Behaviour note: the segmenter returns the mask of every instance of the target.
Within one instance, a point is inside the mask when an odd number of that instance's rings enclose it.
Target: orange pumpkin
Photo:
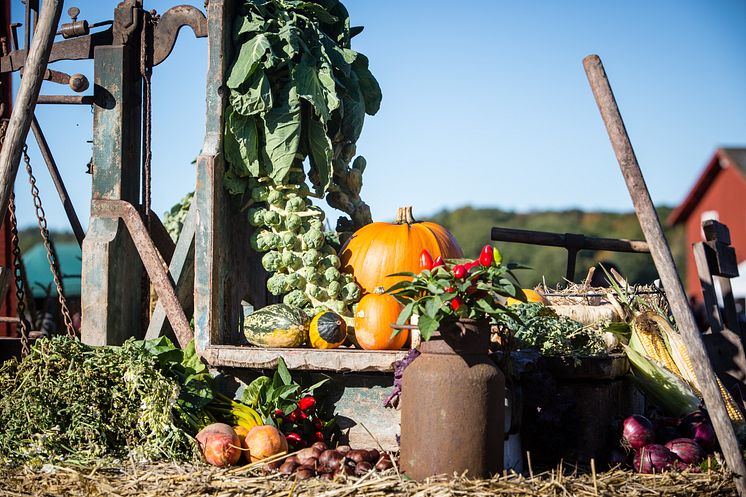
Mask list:
[[[384,293],[383,287],[377,287],[373,293],[366,294],[357,304],[354,320],[355,337],[359,345],[365,350],[394,350],[402,348],[408,337],[408,330],[400,330],[397,335],[391,336],[394,331],[390,324],[395,324],[403,307],[393,296]]]
[[[366,293],[372,293],[378,285],[387,288],[405,278],[401,277],[388,277],[389,274],[400,272],[420,273],[419,258],[424,248],[435,258],[441,255],[444,259],[463,257],[463,253],[456,240],[448,230],[436,223],[415,221],[412,215],[412,207],[400,208],[395,223],[379,222],[371,223],[357,230],[342,248],[340,255],[343,271],[353,274],[356,281]]]

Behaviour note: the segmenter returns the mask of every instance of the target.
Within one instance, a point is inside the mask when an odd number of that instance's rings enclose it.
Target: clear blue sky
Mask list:
[[[566,1],[447,1],[346,0],[354,25],[365,25],[365,31],[353,40],[353,48],[366,54],[385,95],[378,115],[367,119],[357,150],[369,160],[362,193],[377,220],[391,220],[398,205],[412,204],[421,216],[465,205],[492,206],[523,211],[567,208],[631,210],[630,201],[582,67],[582,57],[595,52],[601,56],[655,203],[674,205],[681,200],[718,145],[746,145],[746,2],[742,1]],[[155,72],[153,79],[154,121],[154,211],[161,213],[194,187],[194,170],[190,164],[201,148],[204,131],[204,88],[207,44],[183,30],[174,52]],[[37,111],[83,222],[87,224],[91,178],[83,173],[91,154],[90,140],[92,115],[89,108],[46,106]],[[32,138],[29,142],[51,226],[63,229],[67,223]],[[74,3],[82,9],[81,19],[109,19],[117,1],[90,0]],[[23,225],[34,222],[25,181],[16,190],[22,199],[19,216]],[[61,70],[92,75],[91,63],[72,62],[55,64]],[[146,6],[162,12],[178,1],[146,1]],[[63,93],[65,88],[45,82],[44,93]],[[22,20],[22,2],[13,0],[14,18]]]

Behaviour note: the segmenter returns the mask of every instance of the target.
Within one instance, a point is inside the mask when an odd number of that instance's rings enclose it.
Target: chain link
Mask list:
[[[151,83],[153,56],[153,32],[158,19],[154,11],[144,13],[143,17],[144,21],[141,36],[140,71],[143,79],[142,134],[142,210],[143,220],[148,233],[152,233],[151,219],[150,214],[152,193],[151,189],[152,177],[152,96]],[[141,283],[142,297],[142,328],[146,330],[150,320],[151,302],[151,283],[146,271],[144,270]]]
[[[47,226],[46,218],[36,182],[27,151],[27,146],[23,147],[23,158],[28,176],[39,228],[47,254],[47,258],[57,291],[58,295],[58,300],[68,336],[76,338],[77,334],[73,325],[64,293],[58,260],[56,253],[51,243]]]
[[[8,207],[10,225],[12,253],[17,304],[17,313],[19,320],[18,327],[19,327],[21,342],[21,358],[25,357],[30,353],[29,342],[29,334],[30,324],[26,317],[24,280],[22,268],[21,253],[19,243],[15,203],[15,195],[11,190]]]

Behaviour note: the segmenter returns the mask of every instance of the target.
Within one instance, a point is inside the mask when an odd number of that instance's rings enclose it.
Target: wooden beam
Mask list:
[[[193,312],[194,304],[194,239],[196,224],[196,204],[192,202],[184,223],[171,260],[169,266],[169,275],[176,284],[176,295],[179,303],[187,317]],[[166,310],[162,303],[159,299],[152,316],[144,339],[153,339],[164,335],[170,337],[174,332],[168,322]]]
[[[686,349],[692,360],[694,372],[699,381],[703,397],[729,470],[733,472],[736,489],[741,497],[746,497],[746,467],[711,365],[676,268],[673,258],[626,130],[601,60],[597,55],[588,55],[583,62],[588,79],[632,200],[634,207],[667,296],[673,316],[682,335]]]
[[[63,0],[44,0],[25,66],[24,76],[14,103],[0,155],[0,219],[4,219],[19,163],[34,113],[36,103],[44,77],[61,13],[63,4]]]

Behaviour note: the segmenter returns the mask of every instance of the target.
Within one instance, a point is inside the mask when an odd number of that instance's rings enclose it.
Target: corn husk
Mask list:
[[[651,400],[661,407],[669,416],[678,417],[683,416],[697,409],[700,404],[700,399],[686,382],[676,375],[639,352],[641,346],[633,333],[629,346],[623,345],[625,351],[632,367],[633,378],[639,389]]]

